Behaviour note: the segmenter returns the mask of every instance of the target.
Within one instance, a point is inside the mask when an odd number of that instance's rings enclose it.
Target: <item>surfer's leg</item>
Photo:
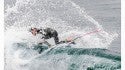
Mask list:
[[[57,34],[56,30],[53,34],[54,39],[55,43],[55,44],[59,44],[58,32]]]
[[[59,44],[59,40],[58,37],[54,37],[55,43],[55,44]]]

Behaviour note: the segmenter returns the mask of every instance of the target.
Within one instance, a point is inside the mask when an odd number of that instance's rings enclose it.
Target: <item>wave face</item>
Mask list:
[[[121,58],[119,54],[106,49],[96,48],[72,48],[72,46],[70,45],[65,46],[59,45],[56,47],[49,49],[45,50],[40,54],[38,54],[38,50],[34,50],[30,48],[26,48],[27,44],[25,43],[17,43],[13,44],[14,53],[13,54],[14,57],[10,57],[8,61],[11,63],[6,64],[6,70],[120,70],[121,68]],[[41,47],[42,46],[36,45],[37,47]],[[12,61],[9,61],[10,60]]]
[[[109,33],[105,31],[104,32],[103,26],[99,24],[99,23],[86,13],[86,10],[73,2],[74,1],[68,0],[16,0],[16,1],[13,6],[9,7],[9,5],[5,10],[5,70],[114,70],[112,69],[117,70],[121,68],[120,59],[120,54],[106,50],[118,35],[117,33]],[[69,37],[74,38],[75,38],[81,35],[86,35],[76,40],[76,45],[71,45],[73,46],[68,47],[64,44],[56,46],[57,48],[52,49],[48,49],[39,54],[38,53],[39,50],[33,50],[34,45],[36,45],[41,41],[40,37],[42,36],[38,35],[35,37],[28,31],[30,27],[39,27],[37,28],[44,27],[50,27],[57,30],[58,31],[60,40],[63,40]],[[97,32],[92,32],[96,30],[100,30]],[[49,42],[53,44],[52,40]]]

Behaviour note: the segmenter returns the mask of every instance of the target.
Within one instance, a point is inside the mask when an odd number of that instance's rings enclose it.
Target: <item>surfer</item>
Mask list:
[[[48,46],[52,46],[46,41],[45,40],[46,39],[54,38],[55,44],[59,44],[58,32],[55,30],[51,28],[44,28],[46,29],[42,28],[40,29],[38,28],[31,28],[30,31],[35,37],[37,34],[42,34],[43,35],[42,39],[44,39],[44,41],[44,43],[48,45]]]

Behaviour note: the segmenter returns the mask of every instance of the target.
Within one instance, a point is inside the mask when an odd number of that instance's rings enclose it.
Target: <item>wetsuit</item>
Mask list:
[[[49,28],[45,28],[47,29],[40,29],[36,31],[44,36],[43,38],[45,39],[49,39],[53,37],[55,42],[55,44],[59,44],[59,40],[57,31],[53,29]]]

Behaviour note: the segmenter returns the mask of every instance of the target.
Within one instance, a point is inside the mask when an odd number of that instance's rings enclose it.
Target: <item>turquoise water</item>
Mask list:
[[[121,68],[121,57],[119,53],[111,51],[106,49],[96,48],[85,48],[87,49],[79,48],[73,48],[73,46],[62,46],[62,48],[59,44],[58,47],[56,47],[44,50],[41,54],[38,53],[38,49],[33,50],[35,49],[26,48],[27,45],[23,43],[14,44],[14,49],[16,54],[18,54],[18,58],[14,59],[16,60],[20,60],[19,59],[23,61],[25,61],[25,63],[20,63],[16,64],[20,69],[21,70],[21,69],[26,70],[120,70]],[[16,51],[20,51],[20,54],[16,53]],[[34,47],[43,47],[41,46],[37,46],[37,45]],[[18,67],[15,67],[15,70],[17,70],[16,68]]]

